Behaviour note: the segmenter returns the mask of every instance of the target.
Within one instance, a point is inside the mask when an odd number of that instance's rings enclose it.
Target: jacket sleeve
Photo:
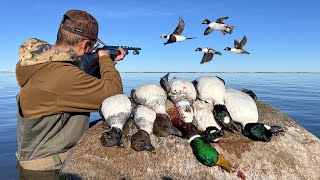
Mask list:
[[[98,110],[103,100],[108,97],[118,94],[123,94],[123,90],[122,81],[119,73],[116,69],[114,63],[109,56],[102,56],[99,60],[101,79],[98,79],[95,77],[87,74],[78,68],[74,66],[69,66],[61,67],[62,81],[61,88],[57,90],[58,94],[57,99],[57,112],[89,112]]]

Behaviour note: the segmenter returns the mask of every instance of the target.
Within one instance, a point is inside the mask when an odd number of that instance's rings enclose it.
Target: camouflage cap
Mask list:
[[[91,15],[85,11],[83,10],[68,10],[64,15],[60,25],[60,28],[75,34],[88,38],[91,40],[97,40],[98,38],[98,29],[99,29],[97,20]]]

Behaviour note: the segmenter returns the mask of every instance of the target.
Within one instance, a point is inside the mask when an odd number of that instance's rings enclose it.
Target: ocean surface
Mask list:
[[[270,104],[293,119],[302,126],[319,138],[320,138],[320,73],[172,73],[169,78],[178,77],[184,78],[189,80],[193,80],[200,76],[218,76],[224,79],[227,86],[238,89],[245,88],[252,90],[256,93],[258,100]],[[19,90],[19,88],[16,82],[15,73],[0,73],[0,163],[0,179],[19,179],[19,174],[16,169],[17,161],[15,155],[17,148],[16,111],[16,104],[15,97]],[[150,83],[159,83],[159,79],[166,73],[121,73],[124,87],[124,94],[129,95],[132,89],[140,85]],[[92,121],[100,118],[98,113],[92,113],[90,119]],[[45,176],[41,179],[48,179]],[[22,179],[20,173],[20,179]]]

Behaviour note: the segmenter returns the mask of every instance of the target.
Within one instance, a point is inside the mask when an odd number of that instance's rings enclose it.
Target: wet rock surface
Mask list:
[[[269,143],[253,141],[244,136],[239,132],[231,133],[227,131],[218,143],[212,143],[219,153],[235,167],[236,171],[231,173],[223,172],[218,166],[208,167],[203,165],[197,161],[193,154],[190,146],[186,139],[173,136],[163,137],[157,137],[151,134],[151,141],[156,150],[156,153],[144,152],[137,152],[130,148],[130,136],[138,131],[132,119],[124,126],[123,141],[124,148],[114,147],[103,147],[100,142],[100,137],[103,131],[107,128],[102,121],[98,122],[95,126],[87,130],[77,145],[73,147],[60,172],[60,177],[64,179],[245,179],[285,179],[320,179],[320,140],[315,136],[296,123],[290,118],[276,109],[269,105],[258,101],[259,121],[268,125],[275,125],[282,126],[286,132],[273,136]],[[169,101],[167,104],[167,110],[174,112],[174,106]]]

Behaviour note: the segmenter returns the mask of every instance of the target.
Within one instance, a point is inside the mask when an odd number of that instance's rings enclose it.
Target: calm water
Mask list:
[[[235,88],[245,88],[253,90],[256,94],[259,100],[272,105],[295,120],[299,124],[320,138],[320,123],[319,119],[320,115],[320,73],[205,73],[172,73],[171,78],[175,76],[187,79],[192,80],[199,76],[209,76],[216,75],[224,79],[227,86]],[[16,120],[16,111],[15,96],[19,90],[16,81],[14,73],[0,73],[0,157],[0,179],[18,179],[19,176],[16,170],[16,159],[14,154],[17,149]],[[129,95],[132,89],[140,85],[148,83],[159,83],[159,80],[165,73],[153,73],[149,74],[141,73],[122,73],[123,82],[125,94]],[[91,121],[99,118],[98,113],[92,113]]]

